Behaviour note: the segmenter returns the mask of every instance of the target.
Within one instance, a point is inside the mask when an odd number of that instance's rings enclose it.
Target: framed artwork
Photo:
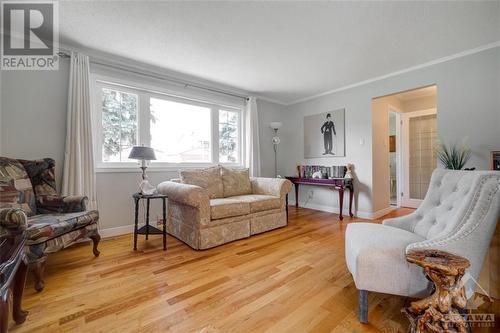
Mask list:
[[[339,109],[318,114],[307,116],[304,117],[304,158],[308,158],[345,156],[345,109]]]
[[[493,170],[500,171],[500,151],[492,151],[491,154],[491,170]]]

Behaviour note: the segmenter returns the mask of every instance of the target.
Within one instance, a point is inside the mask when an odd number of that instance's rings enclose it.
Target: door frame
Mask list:
[[[432,108],[418,111],[403,113],[401,115],[401,120],[402,146],[402,160],[403,164],[402,171],[402,176],[403,180],[402,184],[401,201],[401,205],[405,207],[416,208],[420,205],[423,200],[419,199],[414,199],[410,198],[409,191],[410,186],[409,175],[409,122],[410,118],[412,118],[430,115],[437,115],[437,108]]]
[[[398,208],[402,206],[402,193],[403,189],[402,184],[403,175],[402,156],[402,142],[403,144],[402,137],[402,121],[401,115],[404,113],[399,109],[390,104],[389,103],[388,113],[393,113],[396,117],[396,207]],[[390,174],[389,179],[390,181]],[[390,187],[389,192],[390,194]]]

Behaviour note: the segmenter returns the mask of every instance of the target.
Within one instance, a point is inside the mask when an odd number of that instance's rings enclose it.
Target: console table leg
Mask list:
[[[353,198],[354,192],[352,186],[349,190],[349,214],[351,218],[354,216],[352,212],[352,208]]]
[[[339,188],[338,193],[339,191],[339,218],[342,222],[343,218],[343,204],[344,194],[344,190],[343,188]]]
[[[286,206],[286,219],[288,223],[288,194],[286,194],[286,204],[285,202]]]
[[[297,183],[294,184],[295,188],[295,207],[299,208],[299,184]]]

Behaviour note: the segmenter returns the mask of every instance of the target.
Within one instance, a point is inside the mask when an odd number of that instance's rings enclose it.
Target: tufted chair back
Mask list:
[[[405,229],[425,237],[426,240],[408,245],[406,251],[423,248],[438,249],[459,255],[469,259],[471,265],[468,271],[474,279],[478,279],[480,272],[500,215],[500,171],[457,171],[436,169],[433,173],[426,197],[418,209],[413,213],[403,218],[384,222],[386,224]],[[475,286],[466,286],[466,291],[469,297]]]
[[[469,210],[479,207],[474,200],[483,188],[484,183],[492,173],[487,172],[455,171],[436,169],[432,175],[427,194],[424,200],[415,213],[416,221],[413,232],[428,239],[433,238],[437,238],[447,234],[458,227],[465,222],[463,218]]]

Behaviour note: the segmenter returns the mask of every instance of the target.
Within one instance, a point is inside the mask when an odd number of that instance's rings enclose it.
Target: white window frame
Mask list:
[[[138,136],[137,141],[138,145],[150,146],[151,139],[150,134],[150,98],[157,98],[205,107],[210,109],[211,124],[210,128],[211,146],[211,162],[174,163],[149,161],[148,166],[148,172],[175,171],[182,169],[197,168],[213,166],[218,164],[230,167],[243,167],[245,154],[245,127],[244,120],[245,116],[243,107],[228,105],[214,101],[209,101],[182,96],[176,93],[154,86],[145,85],[114,78],[93,74],[91,81],[93,86],[91,90],[93,101],[92,105],[94,136],[94,156],[96,172],[135,172],[140,162],[102,162],[102,89],[106,88],[134,94],[138,96]],[[238,163],[219,163],[219,110],[238,112]]]

